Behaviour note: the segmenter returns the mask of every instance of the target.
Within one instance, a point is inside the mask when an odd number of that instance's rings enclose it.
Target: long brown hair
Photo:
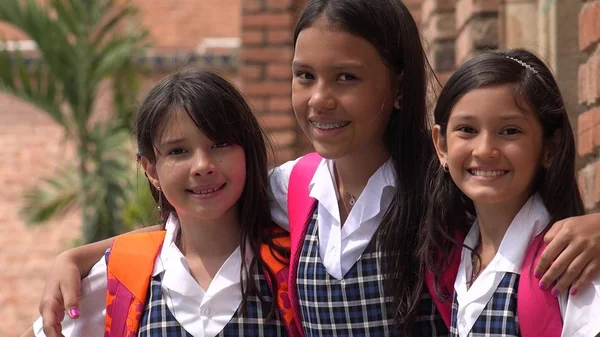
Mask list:
[[[155,163],[155,145],[165,127],[170,116],[179,109],[183,109],[199,129],[211,139],[239,145],[244,149],[246,164],[246,177],[244,189],[240,198],[238,219],[242,227],[240,245],[242,260],[242,273],[246,278],[247,284],[242,283],[243,309],[249,294],[257,295],[264,301],[257,284],[253,283],[252,270],[258,265],[265,266],[260,251],[261,244],[266,244],[282,258],[289,258],[289,252],[277,245],[274,241],[279,235],[273,235],[269,228],[274,226],[269,208],[268,167],[267,152],[268,142],[250,107],[237,89],[227,81],[213,72],[195,69],[186,69],[166,77],[151,89],[138,111],[135,122],[138,150],[138,154]],[[163,227],[169,214],[175,213],[175,209],[163,195],[153,185],[149,184],[153,196],[161,210],[159,214]],[[246,254],[248,248],[254,256],[249,266],[246,262]],[[277,284],[271,271],[267,268],[271,284]],[[274,304],[269,312],[274,313]]]

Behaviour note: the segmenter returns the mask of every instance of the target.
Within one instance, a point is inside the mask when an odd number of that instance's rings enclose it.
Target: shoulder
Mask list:
[[[566,308],[564,316],[563,336],[595,336],[600,334],[600,320],[598,320],[600,313],[600,278],[596,278],[589,284],[581,289],[577,295],[568,297]]]

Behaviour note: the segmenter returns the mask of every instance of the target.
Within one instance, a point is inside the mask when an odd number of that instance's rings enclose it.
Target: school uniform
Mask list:
[[[323,159],[317,168],[309,186],[309,195],[317,201],[317,206],[309,222],[298,263],[297,270],[297,288],[290,291],[297,291],[303,327],[306,336],[398,336],[401,332],[393,329],[393,299],[385,293],[384,286],[386,277],[382,270],[382,260],[386,258],[378,248],[376,232],[387,209],[391,203],[396,190],[394,169],[391,161],[384,163],[372,176],[351,210],[343,226],[339,219],[338,198],[332,161]],[[297,160],[283,164],[271,173],[271,186],[274,198],[271,205],[272,214],[276,222],[286,227],[288,223],[287,205],[289,176]],[[446,336],[448,331],[425,287],[413,329],[416,336]]]
[[[497,254],[470,286],[469,282],[472,269],[471,249],[462,248],[461,262],[455,282],[451,321],[451,336],[467,337],[490,336],[488,337],[520,336],[517,307],[519,279],[526,253],[534,238],[542,232],[549,222],[549,215],[540,197],[536,194],[531,197],[516,215],[502,240]],[[600,330],[600,280],[596,278],[591,284],[582,288],[576,296],[568,296],[567,292],[560,295],[558,300],[563,318],[562,336],[596,336]],[[464,242],[467,247],[475,247],[480,237],[478,225],[475,221]],[[526,265],[524,270],[530,269]]]
[[[206,290],[202,289],[193,278],[185,258],[174,242],[179,229],[179,224],[175,216],[170,216],[166,225],[166,233],[163,245],[155,262],[145,307],[142,313],[138,333],[139,337],[168,336],[191,336],[198,337],[259,335],[266,336],[287,336],[286,328],[280,319],[277,310],[272,319],[267,320],[268,308],[264,308],[257,296],[249,296],[245,312],[241,310],[242,297],[240,283],[241,254],[239,247],[233,252],[221,267]],[[94,266],[88,276],[82,280],[82,295],[79,301],[80,307],[80,318],[72,320],[66,316],[62,324],[64,336],[104,337],[105,329],[107,275],[106,258],[102,258]],[[268,303],[272,300],[268,285],[261,271],[257,267],[251,275]],[[35,336],[44,336],[41,318],[34,323]],[[247,253],[248,263],[253,256]]]

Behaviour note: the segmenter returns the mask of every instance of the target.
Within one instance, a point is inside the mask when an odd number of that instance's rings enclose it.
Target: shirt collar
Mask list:
[[[496,255],[488,267],[492,268],[497,272],[508,272],[520,274],[521,267],[526,253],[533,239],[545,229],[549,221],[549,214],[538,194],[533,194],[519,211],[511,223],[503,238]],[[477,220],[473,225],[464,242],[468,247],[475,247],[479,239],[479,230]]]
[[[381,206],[381,202],[372,202],[375,200],[382,200],[384,191],[391,188],[394,192],[396,187],[395,171],[390,158],[385,163],[380,166],[373,175],[369,178],[368,182],[353,208],[363,208],[369,210],[362,216],[366,219],[370,218],[380,212]],[[339,198],[336,186],[334,167],[334,161],[330,159],[323,159],[317,168],[314,175],[309,184],[309,195],[319,201],[339,223],[339,216],[337,202]]]

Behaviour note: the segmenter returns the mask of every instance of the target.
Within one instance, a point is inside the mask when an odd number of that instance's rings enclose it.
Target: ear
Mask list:
[[[553,157],[556,153],[559,147],[560,140],[561,134],[560,130],[556,130],[553,135],[549,139],[545,140],[543,150],[541,161],[541,165],[545,168],[548,168],[550,165]]]
[[[432,130],[432,138],[437,155],[440,162],[440,166],[444,166],[447,162],[447,150],[446,141],[442,134],[440,125],[436,124]]]
[[[398,109],[399,110],[401,106],[403,87],[404,83],[403,78],[403,72],[399,74],[398,74],[395,79],[395,89],[394,108]]]
[[[143,168],[147,177],[151,183],[155,188],[160,189],[160,180],[159,180],[156,168],[156,164],[151,162],[147,157],[142,156],[140,161]]]

